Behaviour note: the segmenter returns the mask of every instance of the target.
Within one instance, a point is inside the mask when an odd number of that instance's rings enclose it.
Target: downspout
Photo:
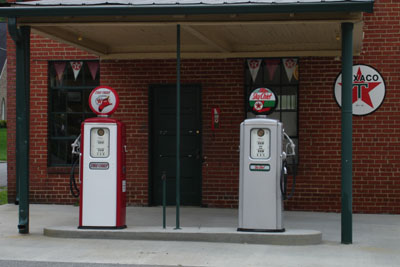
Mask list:
[[[180,77],[181,73],[181,65],[180,67],[181,62],[180,39],[180,26],[178,23],[177,28],[177,57],[176,66],[177,72],[176,105],[176,229],[180,229],[180,109],[180,102],[181,81]]]
[[[342,107],[341,116],[342,120],[341,133],[342,137],[341,148],[341,178],[341,244],[352,244],[352,104],[353,72],[352,68],[353,62],[353,23],[342,23],[342,101],[341,99]]]
[[[30,27],[28,26],[17,27],[17,21],[15,17],[8,19],[8,29],[10,34],[16,45],[16,171],[17,195],[19,198],[19,223],[18,225],[19,233],[24,234],[29,233],[29,119],[30,83]]]

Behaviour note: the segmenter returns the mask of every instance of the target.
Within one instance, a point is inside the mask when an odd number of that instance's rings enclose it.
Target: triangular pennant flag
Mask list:
[[[95,80],[96,76],[99,66],[99,62],[95,61],[88,61],[87,64],[88,66],[93,80]]]
[[[261,59],[248,59],[247,61],[249,68],[250,72],[253,82],[255,82],[259,69],[261,65]]]
[[[267,59],[269,60],[265,60],[269,76],[269,80],[273,80],[274,77],[277,69],[280,63],[280,60],[278,59]]]
[[[285,69],[289,82],[291,82],[292,77],[297,65],[297,59],[295,58],[285,58],[284,57],[283,62]]]
[[[56,71],[57,78],[61,83],[63,76],[66,64],[66,62],[62,62],[62,61],[60,62],[54,62],[54,67]]]
[[[74,61],[70,62],[70,63],[73,70],[74,75],[74,79],[76,80],[79,74],[83,64],[83,61]]]

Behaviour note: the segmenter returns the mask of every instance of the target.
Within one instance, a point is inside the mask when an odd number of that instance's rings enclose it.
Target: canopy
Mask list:
[[[311,56],[341,56],[341,23],[346,22],[354,23],[353,52],[357,56],[361,51],[363,32],[362,12],[372,12],[373,0],[255,0],[249,1],[233,0],[87,0],[45,0],[41,1],[16,2],[0,10],[0,16],[18,17],[18,25],[31,26],[32,32],[78,47],[96,54],[102,59],[176,58],[176,23],[182,26],[181,53],[182,58],[213,58]]]

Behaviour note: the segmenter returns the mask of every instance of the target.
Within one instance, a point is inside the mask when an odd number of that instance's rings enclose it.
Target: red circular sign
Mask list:
[[[274,92],[270,89],[266,88],[256,88],[251,94],[249,98],[249,104],[252,112],[257,115],[268,115],[272,113],[275,109],[277,105],[278,101],[276,96]]]
[[[93,112],[97,114],[98,115],[106,115],[106,116],[110,115],[115,112],[119,104],[119,99],[118,95],[114,89],[108,86],[99,86],[94,89],[91,93],[89,97],[89,106]]]

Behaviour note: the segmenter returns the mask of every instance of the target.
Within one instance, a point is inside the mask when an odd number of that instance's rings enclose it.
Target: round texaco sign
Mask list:
[[[259,88],[254,90],[251,94],[249,98],[249,104],[253,113],[257,115],[267,115],[273,112],[275,109],[277,105],[277,99],[275,94],[271,89],[265,88]]]
[[[366,65],[353,65],[353,84],[352,91],[353,115],[367,115],[372,113],[378,109],[382,104],[384,100],[385,96],[386,89],[385,82],[382,76],[378,71],[371,67]],[[341,106],[342,80],[342,73],[340,73],[335,81],[334,87],[334,91],[335,99],[339,106]]]
[[[119,104],[119,99],[118,95],[114,89],[110,87],[106,86],[99,86],[92,91],[89,97],[89,106],[93,112],[97,114],[98,115],[110,115],[115,112]]]

